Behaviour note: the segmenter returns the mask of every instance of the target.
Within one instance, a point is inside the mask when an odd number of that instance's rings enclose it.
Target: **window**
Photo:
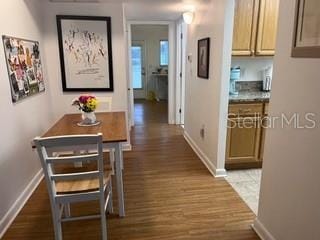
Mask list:
[[[132,66],[133,82],[133,88],[136,89],[142,89],[143,85],[142,80],[142,47],[140,46],[132,46],[131,49]]]
[[[169,55],[169,47],[168,40],[161,40],[160,43],[160,66],[166,66],[168,65]]]

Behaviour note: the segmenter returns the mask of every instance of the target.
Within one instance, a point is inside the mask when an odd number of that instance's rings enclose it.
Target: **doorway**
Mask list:
[[[156,111],[164,108],[168,108],[168,76],[169,54],[168,25],[155,25],[151,24],[147,25],[143,24],[133,24],[131,27],[131,54],[132,76],[133,96],[135,115],[135,124],[139,124],[143,123],[140,117],[136,119],[136,115],[140,115],[141,109],[148,109],[151,107]]]
[[[156,109],[158,104],[163,113],[163,106],[166,106],[166,115],[167,123],[172,124],[176,123],[175,116],[175,96],[174,91],[175,85],[176,53],[175,24],[171,22],[153,21],[149,22],[134,22],[128,22],[128,39],[129,71],[129,95],[129,113],[131,126],[135,126],[134,115],[136,102],[140,105],[152,103]]]

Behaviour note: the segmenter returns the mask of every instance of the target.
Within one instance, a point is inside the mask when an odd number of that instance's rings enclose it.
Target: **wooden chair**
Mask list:
[[[110,96],[107,96],[103,97],[99,97],[97,98],[99,103],[98,105],[98,109],[97,107],[96,112],[108,112],[112,111],[112,97]]]
[[[99,102],[98,107],[96,110],[96,112],[111,112],[112,110],[112,96],[105,96],[103,97],[99,97],[97,98]],[[104,148],[104,152],[108,152],[109,154],[111,165],[114,173],[114,159],[115,149],[113,148]],[[121,167],[123,170],[123,162],[121,162]]]
[[[107,229],[105,212],[108,208],[109,213],[113,211],[112,200],[112,189],[111,176],[110,172],[104,170],[102,137],[102,133],[95,135],[80,135],[62,136],[43,138],[38,137],[33,140],[35,144],[40,158],[46,181],[50,200],[56,240],[62,240],[62,222],[97,218],[101,219],[102,239],[107,240]],[[87,216],[83,216],[71,217],[70,204],[78,202],[91,201],[98,200],[100,209],[99,214]],[[80,154],[74,154],[70,156],[62,156],[54,153],[62,150],[65,151],[73,151]],[[80,155],[81,149],[89,149],[95,149],[95,153],[88,153],[84,155]],[[83,163],[83,167],[79,168],[72,167],[76,163]]]

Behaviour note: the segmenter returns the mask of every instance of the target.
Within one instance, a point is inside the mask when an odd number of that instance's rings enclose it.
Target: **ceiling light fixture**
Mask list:
[[[190,11],[186,12],[185,12],[182,14],[184,22],[187,24],[191,24],[193,20],[194,16],[194,12]]]

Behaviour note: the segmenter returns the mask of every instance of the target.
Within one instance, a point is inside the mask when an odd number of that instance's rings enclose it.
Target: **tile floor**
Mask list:
[[[225,178],[236,191],[240,196],[257,216],[259,197],[260,188],[261,174],[261,169],[250,169],[248,170],[236,170],[228,171],[227,173],[227,177]]]

